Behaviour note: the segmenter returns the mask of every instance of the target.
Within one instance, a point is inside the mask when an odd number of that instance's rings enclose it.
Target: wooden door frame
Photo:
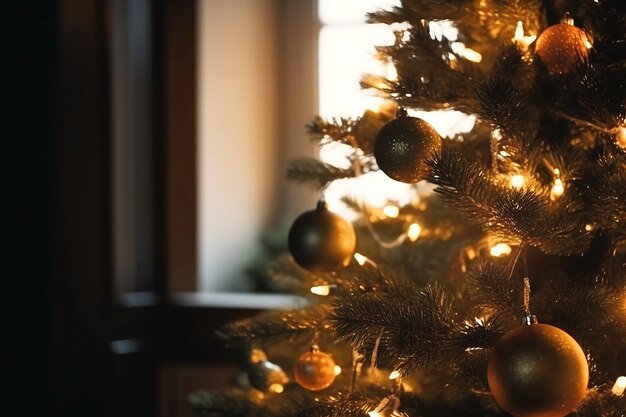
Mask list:
[[[149,25],[149,34],[127,25],[130,46],[149,49],[153,52],[144,68],[150,81],[144,88],[149,97],[127,97],[133,105],[150,104],[149,108],[133,108],[135,118],[117,130],[115,108],[114,81],[115,71],[111,60],[119,22],[119,8],[131,4],[123,0],[58,0],[57,24],[54,165],[52,183],[54,195],[52,229],[53,256],[52,313],[52,407],[54,415],[152,416],[157,414],[157,367],[171,358],[194,357],[209,359],[216,353],[209,341],[212,327],[234,315],[225,312],[175,306],[167,301],[166,271],[168,263],[166,242],[172,242],[172,230],[196,230],[193,222],[168,228],[166,219],[175,220],[181,195],[167,198],[181,183],[165,183],[166,170],[170,167],[164,156],[188,159],[194,148],[179,147],[182,139],[195,144],[194,128],[183,130],[184,137],[178,136],[175,146],[172,140],[175,124],[188,123],[187,115],[195,113],[195,103],[182,100],[195,83],[193,64],[182,60],[194,60],[193,43],[185,50],[177,49],[172,42],[195,41],[194,32],[180,23],[195,6],[195,0],[179,1],[134,2],[132,13],[145,13],[140,18]],[[147,255],[136,256],[120,266],[115,244],[148,247]],[[125,234],[119,222],[124,215],[144,216],[142,225]],[[122,302],[121,294],[141,290],[147,302],[131,305]],[[120,183],[139,180],[132,193],[120,192]],[[177,54],[179,67],[173,67],[169,54]],[[173,29],[187,37],[169,37]],[[126,166],[120,163],[121,158],[130,158]],[[142,123],[138,132],[131,123]],[[127,83],[123,86],[130,90],[136,86]],[[126,177],[118,174],[127,168]],[[118,198],[127,199],[117,206]]]

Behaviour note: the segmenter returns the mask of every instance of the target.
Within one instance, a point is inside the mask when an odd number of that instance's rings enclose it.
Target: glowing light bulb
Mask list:
[[[550,198],[554,201],[555,200],[562,196],[564,192],[564,187],[563,183],[560,178],[556,178],[554,182],[554,184],[551,190]]]
[[[626,127],[620,127],[617,133],[616,139],[617,145],[621,147],[626,149]]]
[[[626,376],[622,376],[618,377],[614,385],[611,390],[614,395],[618,396],[622,396],[624,393],[626,389]]]
[[[412,223],[409,227],[407,233],[408,238],[411,242],[415,242],[419,237],[421,233],[421,227],[420,225],[416,223]]]
[[[518,20],[515,32],[514,40],[519,41],[520,41],[523,39],[524,35],[523,22]]]
[[[514,188],[519,189],[524,185],[525,179],[523,175],[517,174],[518,175],[513,175],[511,178],[511,186]]]
[[[276,383],[269,385],[268,391],[279,394],[283,392],[284,390],[284,389],[283,385]]]
[[[336,376],[341,374],[342,370],[340,366],[339,365],[335,365],[334,368],[334,375]]]
[[[400,371],[396,370],[395,370],[390,373],[388,378],[391,380],[393,380],[399,378],[401,375]]]
[[[507,255],[509,255],[512,251],[511,247],[508,244],[504,243],[498,243],[490,249],[490,254],[495,257],[499,257]]]
[[[394,205],[387,205],[383,208],[383,212],[387,217],[392,218],[397,218],[399,214],[399,207],[398,207]]]
[[[482,56],[479,52],[474,50],[470,48],[465,48],[463,51],[463,57],[470,61],[478,63],[482,61]]]
[[[358,264],[362,266],[368,261],[368,258],[365,256],[357,252],[353,255]]]
[[[369,411],[368,414],[370,417],[382,417],[382,416],[379,412],[375,411]]]
[[[535,35],[530,35],[526,36],[524,30],[522,21],[518,21],[516,27],[515,34],[512,40],[516,45],[521,46],[525,50],[531,44],[536,40],[537,36]]]
[[[585,226],[585,230],[587,231],[591,231],[593,230],[593,226],[590,224],[586,224]]]
[[[318,285],[320,286],[315,286],[310,288],[311,293],[321,296],[327,296],[330,294],[330,290],[331,286],[329,285]]]

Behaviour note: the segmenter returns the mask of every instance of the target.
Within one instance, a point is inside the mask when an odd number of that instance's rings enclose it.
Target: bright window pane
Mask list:
[[[326,26],[321,31],[319,39],[319,112],[323,117],[354,116],[360,116],[366,108],[376,108],[380,101],[373,92],[363,91],[360,87],[359,82],[363,74],[368,73],[383,75],[387,70],[387,66],[374,58],[375,50],[374,45],[381,45],[392,44],[395,38],[392,31],[386,25],[350,25]]]
[[[365,23],[367,13],[381,9],[389,9],[393,6],[400,6],[400,0],[318,0],[318,8],[320,21],[324,24],[347,23]]]
[[[375,58],[375,45],[391,45],[396,40],[393,31],[386,25],[365,24],[366,13],[378,9],[389,9],[399,1],[381,0],[319,0],[319,14],[322,25],[319,38],[318,72],[319,92],[319,114],[323,117],[360,117],[366,109],[377,110],[382,100],[372,91],[362,90],[359,83],[364,73],[392,77],[393,68]],[[356,179],[336,181],[329,186],[324,193],[330,209],[350,218],[352,213],[341,201],[342,196],[351,195],[371,206],[382,207],[390,201],[400,205],[407,204],[432,187],[422,182],[417,187],[392,180],[379,171],[366,174]],[[453,137],[455,133],[471,130],[476,118],[456,111],[428,112],[410,110],[411,115],[425,119],[443,136]],[[351,153],[351,148],[346,145],[332,143],[320,148],[320,159],[338,167],[348,168],[350,163],[346,156]],[[445,36],[453,40],[457,38],[456,29],[447,22],[431,23],[432,36],[440,39]]]

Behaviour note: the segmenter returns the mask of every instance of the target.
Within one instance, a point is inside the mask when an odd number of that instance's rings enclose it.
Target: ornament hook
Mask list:
[[[530,309],[530,282],[528,277],[524,277],[524,292],[523,296],[524,298],[524,315],[521,322],[525,325],[531,325],[537,323],[537,319],[536,316],[531,314]]]

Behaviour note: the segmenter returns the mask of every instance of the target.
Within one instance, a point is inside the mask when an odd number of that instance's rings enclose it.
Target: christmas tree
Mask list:
[[[253,318],[229,324],[218,332],[221,340],[244,353],[243,370],[248,381],[228,392],[196,392],[190,397],[198,415],[238,416],[481,416],[512,415],[520,417],[625,416],[626,371],[626,3],[622,0],[404,0],[399,8],[371,12],[370,21],[391,25],[397,37],[393,45],[377,47],[380,58],[396,66],[397,77],[363,76],[362,85],[388,100],[386,105],[359,118],[325,119],[316,116],[308,127],[312,138],[322,144],[336,142],[350,146],[350,168],[341,168],[313,159],[299,159],[288,166],[290,178],[320,186],[320,202],[295,220],[289,232],[289,253],[277,258],[270,271],[275,282],[307,299],[302,308],[265,312]],[[359,198],[346,197],[345,202],[359,215],[353,223],[328,209],[323,197],[325,187],[335,180],[357,177],[378,169],[394,180],[413,185],[407,203],[383,211],[370,207]],[[415,112],[452,109],[477,117],[471,130],[444,138]],[[432,33],[437,24],[453,28],[455,37]]]

